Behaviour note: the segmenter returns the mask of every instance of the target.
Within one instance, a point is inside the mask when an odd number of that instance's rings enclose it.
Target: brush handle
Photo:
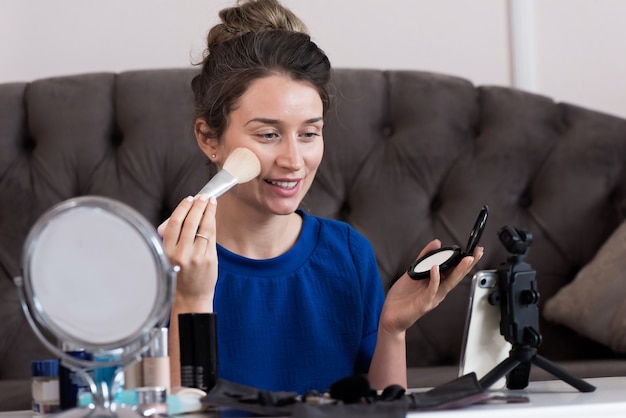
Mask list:
[[[221,170],[211,178],[211,179],[197,194],[204,194],[210,196],[214,196],[217,198],[221,196],[237,184],[238,182],[236,178],[226,170]]]
[[[238,184],[238,180],[226,170],[223,169],[215,174],[209,181],[197,194],[205,194],[209,196],[215,196],[216,199],[224,194],[233,187]],[[158,233],[162,236],[169,220],[169,218],[156,228]]]

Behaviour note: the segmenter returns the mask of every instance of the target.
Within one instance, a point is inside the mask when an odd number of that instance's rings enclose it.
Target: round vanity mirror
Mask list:
[[[170,266],[155,228],[140,213],[120,202],[102,197],[86,196],[64,201],[44,214],[33,226],[25,242],[22,259],[22,278],[16,278],[26,316],[32,328],[47,348],[58,356],[70,368],[85,371],[105,366],[124,366],[135,360],[148,347],[156,329],[167,324],[172,302],[176,269]],[[86,352],[94,353],[94,358],[100,353],[122,353],[104,364],[69,356],[60,349],[61,344],[84,348]],[[92,390],[98,390],[97,383],[92,382]]]

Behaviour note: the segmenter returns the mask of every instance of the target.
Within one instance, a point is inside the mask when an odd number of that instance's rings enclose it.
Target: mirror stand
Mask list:
[[[25,316],[34,333],[47,349],[57,357],[62,365],[83,377],[91,392],[91,404],[87,407],[78,406],[54,416],[61,418],[95,417],[134,417],[143,416],[136,406],[117,404],[115,396],[123,387],[123,373],[125,368],[139,360],[157,335],[157,330],[167,325],[174,295],[177,266],[170,266],[155,228],[136,211],[120,202],[103,197],[85,196],[63,202],[49,210],[35,223],[26,240],[23,253],[22,277],[14,277]],[[82,348],[91,355],[89,359],[75,357],[61,348],[63,343]]]

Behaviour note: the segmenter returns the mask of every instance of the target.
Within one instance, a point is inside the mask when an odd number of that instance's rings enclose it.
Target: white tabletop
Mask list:
[[[454,417],[458,418],[485,417],[500,417],[515,418],[566,417],[570,418],[595,417],[607,418],[612,417],[626,417],[626,377],[583,379],[597,388],[594,392],[583,393],[562,381],[531,382],[527,389],[511,391],[507,393],[528,396],[530,402],[522,403],[475,405],[456,410],[429,412],[417,412],[409,413],[407,417],[432,417],[443,418]]]
[[[584,379],[597,388],[594,392],[582,393],[564,382],[560,381],[531,382],[528,388],[524,390],[508,391],[507,393],[529,397],[530,402],[525,403],[474,405],[460,409],[428,412],[411,412],[406,417],[423,418],[433,417],[440,418],[469,418],[476,417],[537,418],[545,417],[556,418],[561,417],[576,418],[601,417],[599,418],[626,417],[626,377],[611,377],[605,378]],[[31,411],[0,412],[0,418],[25,418],[34,416]],[[186,418],[209,417],[213,414],[191,414],[180,416]]]

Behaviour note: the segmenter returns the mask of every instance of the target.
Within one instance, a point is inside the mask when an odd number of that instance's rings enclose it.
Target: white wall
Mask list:
[[[467,78],[476,84],[511,85],[548,95],[560,101],[567,101],[626,117],[626,95],[622,94],[621,87],[626,78],[623,38],[626,34],[626,25],[620,24],[620,18],[626,15],[626,2],[617,0],[395,0],[282,0],[307,23],[315,41],[326,51],[335,67],[365,67],[387,69],[415,69],[447,73]],[[228,0],[0,0],[0,82],[33,80],[38,78],[95,71],[122,71],[131,69],[185,67],[201,56],[206,30],[216,22],[218,10],[235,3]],[[522,17],[521,44],[511,42],[509,10]],[[516,68],[526,68],[531,76],[521,79],[513,74]],[[526,46],[515,51],[524,53],[514,62],[512,44]]]
[[[507,2],[503,0],[322,0],[313,1],[283,0],[296,13],[304,19],[317,43],[328,53],[332,63],[337,67],[362,67],[404,69],[415,69],[443,72],[468,78],[476,83],[508,84],[510,80],[510,69],[508,51]]]
[[[626,117],[626,40],[626,0],[558,0],[540,1],[536,0],[535,4],[536,12],[536,58],[537,90],[552,97]]]

